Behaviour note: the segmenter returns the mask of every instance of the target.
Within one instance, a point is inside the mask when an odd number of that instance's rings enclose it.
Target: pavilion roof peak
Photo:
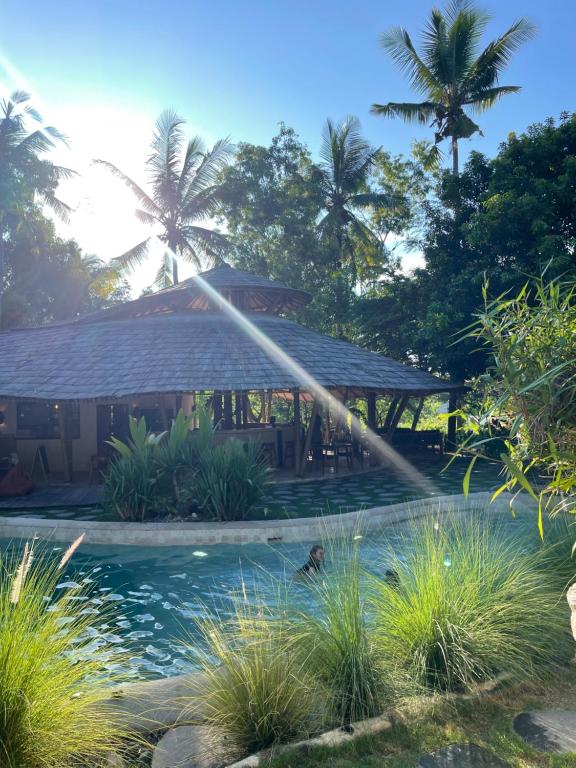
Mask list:
[[[136,317],[157,314],[169,314],[193,311],[201,311],[217,309],[217,304],[210,294],[212,288],[238,309],[248,312],[259,312],[279,315],[296,310],[309,303],[311,296],[305,291],[288,287],[252,273],[237,269],[226,262],[222,263],[197,275],[162,290],[142,296],[138,299],[114,306],[80,319],[76,322],[92,322],[123,317]]]

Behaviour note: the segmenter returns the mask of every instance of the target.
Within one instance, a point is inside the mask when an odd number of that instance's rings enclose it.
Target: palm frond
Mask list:
[[[196,195],[216,188],[221,172],[228,163],[234,148],[227,138],[216,142],[211,150],[203,153],[199,162],[191,174],[187,174],[187,178],[182,174],[180,182],[180,190],[182,197],[182,207],[185,209]]]
[[[120,271],[132,271],[137,267],[144,263],[148,255],[152,239],[153,238],[149,237],[120,256],[116,257],[112,260]]]
[[[50,136],[41,129],[38,129],[28,134],[23,131],[24,137],[19,144],[20,150],[41,154],[51,149],[55,146],[54,142]]]
[[[428,69],[439,83],[444,87],[451,82],[452,60],[447,25],[441,10],[433,8],[426,26],[422,34],[423,61]]]
[[[355,194],[349,198],[348,203],[352,208],[395,209],[407,202],[402,196],[373,192]]]
[[[187,142],[187,144],[178,183],[179,195],[180,200],[184,199],[187,190],[196,173],[198,167],[202,161],[205,154],[204,144],[201,138],[197,136]]]
[[[473,107],[476,112],[481,112],[491,107],[504,96],[513,93],[517,93],[522,89],[518,86],[498,86],[491,88],[486,88],[471,94],[465,103]]]
[[[51,164],[51,169],[58,181],[69,179],[78,176],[78,172],[72,169],[61,166]]]
[[[58,198],[53,194],[43,194],[40,199],[43,203],[55,213],[60,220],[67,224],[70,222],[70,213],[72,212],[72,208]]]
[[[173,258],[167,250],[164,254],[161,264],[154,278],[154,286],[160,290],[171,287],[173,284],[172,273],[173,275]]]
[[[176,114],[172,109],[162,112],[156,123],[154,135],[151,147],[152,151],[146,163],[154,199],[157,205],[173,210],[177,207],[178,195],[178,183],[180,175],[180,157],[184,138],[181,127],[185,121]]]
[[[381,44],[409,79],[413,88],[417,91],[428,95],[441,93],[443,89],[442,83],[422,60],[417,53],[414,47],[409,34],[404,28],[396,27],[383,34],[381,38]]]
[[[104,167],[123,182],[134,194],[142,208],[156,218],[162,219],[162,210],[146,192],[135,182],[113,164],[107,161],[99,159],[94,159],[92,164]]]
[[[181,231],[181,245],[179,242],[179,252],[182,257],[196,265],[199,269],[203,267],[202,258],[207,258],[213,265],[221,262],[230,248],[230,243],[227,237],[221,233],[207,228],[193,225],[185,226]]]
[[[461,3],[452,3],[461,9],[453,18],[453,12],[450,8],[450,18],[453,19],[448,30],[448,47],[449,55],[448,82],[461,83],[474,60],[481,37],[485,30],[489,19],[489,15],[469,4],[463,6]]]
[[[525,43],[534,37],[536,32],[535,26],[525,19],[519,19],[506,32],[488,45],[470,67],[465,80],[465,87],[467,91],[475,91],[480,89],[493,87],[501,74],[510,61],[514,53]]]
[[[63,133],[57,129],[52,126],[44,126],[41,130],[51,138],[51,140],[65,144],[67,147],[69,144],[68,137]]]
[[[148,226],[153,226],[158,223],[158,219],[154,216],[147,212],[141,209],[136,209],[134,212],[135,217],[142,223]]]
[[[429,102],[411,103],[400,103],[392,102],[383,105],[379,104],[373,104],[371,110],[373,114],[394,118],[399,118],[406,122],[417,122],[425,125],[435,118],[438,111],[445,109],[441,103]]]

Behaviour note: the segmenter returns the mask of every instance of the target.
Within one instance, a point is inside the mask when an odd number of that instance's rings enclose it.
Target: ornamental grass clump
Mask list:
[[[110,681],[103,654],[98,657],[90,652],[88,630],[94,628],[94,615],[84,611],[86,594],[79,588],[57,588],[64,566],[81,539],[78,539],[58,564],[37,552],[34,544],[26,544],[22,558],[0,553],[0,767],[5,768],[76,768],[102,764],[106,755],[123,745],[129,734],[105,704],[110,695]]]
[[[390,689],[382,675],[372,637],[370,617],[367,602],[366,575],[360,562],[359,549],[360,536],[350,542],[348,538],[329,544],[329,573],[309,578],[310,599],[306,608],[298,610],[292,617],[290,630],[297,645],[319,677],[327,691],[328,716],[334,724],[343,725],[381,714],[391,697]]]
[[[392,566],[398,575],[397,583],[390,583],[379,577],[373,577],[371,604],[374,620],[374,639],[379,651],[384,673],[390,677],[410,680],[414,688],[444,691],[464,691],[501,673],[517,680],[532,678],[544,670],[567,660],[571,648],[566,613],[559,599],[558,589],[542,571],[542,552],[529,551],[524,542],[508,539],[497,529],[491,531],[476,522],[453,521],[432,524],[429,520],[413,528],[400,548],[404,556],[391,555]]]
[[[245,591],[243,596],[236,599],[234,613],[230,619],[221,621],[215,618],[208,618],[197,622],[207,650],[199,662],[204,673],[202,681],[191,692],[192,711],[199,705],[202,718],[214,734],[214,750],[230,761],[276,745],[307,737],[320,727],[323,691],[306,658],[297,652],[280,609],[248,602]]]

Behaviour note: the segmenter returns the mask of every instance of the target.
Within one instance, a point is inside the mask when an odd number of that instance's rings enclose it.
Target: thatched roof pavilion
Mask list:
[[[114,401],[148,395],[184,396],[197,392],[211,391],[223,396],[223,417],[232,428],[232,403],[227,406],[226,395],[259,391],[282,393],[291,399],[307,390],[306,382],[269,353],[221,307],[206,285],[247,317],[255,328],[276,345],[321,386],[339,394],[339,398],[366,397],[374,403],[377,396],[390,395],[406,403],[408,398],[449,391],[454,386],[425,372],[342,341],[318,333],[282,316],[305,305],[311,298],[307,293],[222,265],[172,287],[70,322],[0,332],[0,401],[33,399],[61,403],[72,401]],[[236,426],[246,421],[240,414]]]

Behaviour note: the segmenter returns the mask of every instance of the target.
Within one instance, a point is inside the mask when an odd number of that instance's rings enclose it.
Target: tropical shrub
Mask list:
[[[216,743],[230,761],[278,744],[309,736],[319,726],[323,698],[321,686],[308,661],[295,647],[285,621],[273,610],[260,605],[252,606],[245,596],[236,600],[234,615],[227,622],[209,618],[197,622],[208,652],[200,658],[204,675],[201,683],[191,691],[192,705],[200,703],[203,720],[214,732]]]
[[[111,438],[110,443],[118,454],[111,463],[105,477],[104,486],[105,505],[125,520],[142,521],[161,515],[165,515],[174,510],[176,504],[175,489],[160,460],[160,445],[166,433],[156,434],[147,431],[145,417],[138,419],[131,418],[129,422],[130,440],[126,443],[115,437]]]
[[[465,690],[500,673],[519,679],[533,678],[541,670],[567,660],[571,644],[566,627],[566,617],[558,598],[558,590],[542,573],[542,553],[527,551],[497,531],[493,532],[477,523],[452,521],[445,525],[426,523],[414,528],[401,549],[405,556],[389,555],[399,579],[394,584],[378,576],[372,576],[371,608],[374,622],[374,641],[379,651],[384,673],[394,679],[410,680],[414,687],[441,690]]]
[[[258,443],[250,442],[244,443],[231,439],[220,445],[213,446],[199,456],[195,480],[195,491],[201,510],[211,519],[218,521],[241,520],[246,518],[249,512],[263,496],[269,471],[265,463]]]
[[[548,509],[552,514],[561,510],[573,511],[576,485],[576,307],[574,287],[556,280],[547,284],[541,279],[525,286],[516,297],[510,298],[503,296],[489,303],[485,289],[485,307],[470,335],[485,345],[493,357],[493,366],[482,380],[483,402],[477,413],[468,414],[468,424],[476,433],[464,448],[475,454],[474,460],[485,453],[488,445],[504,433],[506,450],[500,454],[508,475],[502,490],[526,490],[539,504],[539,528],[543,537],[543,510]]]
[[[106,474],[104,486],[105,505],[125,520],[142,521],[174,514],[187,516],[192,510],[213,520],[244,519],[263,495],[268,472],[257,444],[250,442],[245,444],[232,440],[220,445],[214,445],[213,430],[208,414],[201,408],[198,413],[199,428],[190,432],[191,420],[180,411],[173,421],[169,431],[157,434],[148,431],[144,417],[130,420],[130,440],[126,443],[114,437],[110,442],[118,454]]]
[[[310,668],[315,670],[326,689],[329,714],[336,723],[343,724],[379,715],[389,701],[390,692],[382,677],[372,637],[369,612],[367,603],[366,576],[360,563],[358,540],[349,545],[331,545],[332,566],[329,578],[311,578],[309,585],[311,599],[305,609],[297,611],[290,625],[296,643],[310,663]]]
[[[26,544],[21,561],[7,554],[0,555],[0,762],[3,768],[74,768],[83,765],[95,765],[122,744],[128,733],[120,721],[105,704],[110,695],[110,678],[102,656],[95,657],[88,647],[91,643],[89,631],[102,622],[102,614],[96,617],[79,607],[85,607],[85,593],[76,587],[56,589],[64,567],[78,540],[58,564],[34,552],[34,545]]]

